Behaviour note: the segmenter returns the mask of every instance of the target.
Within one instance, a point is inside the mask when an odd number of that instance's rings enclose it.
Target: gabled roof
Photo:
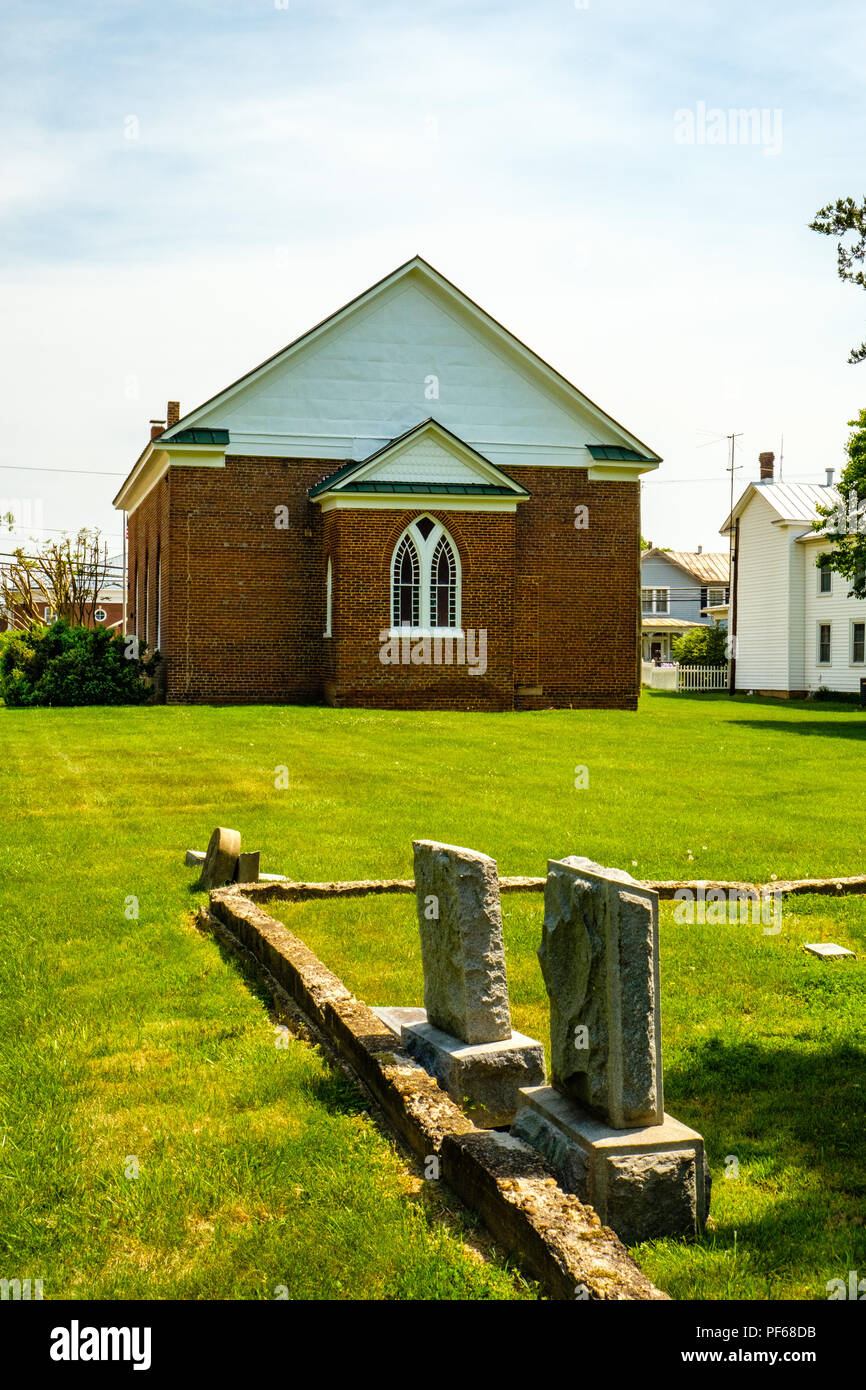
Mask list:
[[[308,490],[311,500],[333,493],[344,495],[376,492],[413,495],[429,494],[528,497],[528,491],[509,477],[476,450],[432,417],[428,418],[372,453],[366,459],[347,463]],[[424,446],[443,457],[453,458],[459,467],[450,478],[431,477],[431,467],[422,451]],[[380,476],[384,469],[388,476]]]
[[[760,495],[776,513],[774,524],[810,524],[818,519],[817,509],[819,505],[834,505],[839,498],[835,487],[820,484],[786,483],[766,480],[749,483],[720,530],[721,534],[728,534],[734,523],[756,495]]]
[[[641,554],[641,562],[649,558],[660,558],[670,561],[702,585],[713,584],[727,584],[729,580],[729,552],[681,552],[651,548]]]
[[[656,464],[662,461],[659,456],[558,372],[420,256],[416,255],[322,321],[185,416],[160,436],[160,442],[170,443],[180,433],[195,425],[201,416],[307,345],[313,340],[359,310],[378,294],[410,275],[419,276],[470,313],[501,343],[505,344],[552,387],[621,436],[629,461]]]

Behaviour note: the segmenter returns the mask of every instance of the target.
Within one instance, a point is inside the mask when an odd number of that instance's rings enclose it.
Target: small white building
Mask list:
[[[802,695],[823,687],[832,691],[857,692],[866,673],[866,601],[849,596],[850,583],[837,573],[817,567],[818,555],[833,548],[833,542],[811,528],[818,517],[818,506],[835,506],[840,499],[828,469],[826,484],[783,483],[773,480],[773,454],[761,455],[761,481],[749,483],[721,530],[724,536],[734,529],[734,561],[729,630],[736,637],[734,675],[735,690],[782,696]]]

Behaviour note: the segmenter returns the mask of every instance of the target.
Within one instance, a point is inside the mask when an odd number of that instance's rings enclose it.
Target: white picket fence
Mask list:
[[[642,684],[657,690],[698,692],[702,691],[727,690],[729,685],[729,666],[680,666],[677,662],[659,666],[651,662],[642,661]]]
[[[680,666],[678,670],[678,679],[677,690],[682,691],[702,691],[727,690],[729,685],[729,669],[727,664],[721,666]]]

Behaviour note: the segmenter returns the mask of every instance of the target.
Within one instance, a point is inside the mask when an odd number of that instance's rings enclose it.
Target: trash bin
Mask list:
[[[860,704],[861,708],[866,708],[866,678],[860,678]]]

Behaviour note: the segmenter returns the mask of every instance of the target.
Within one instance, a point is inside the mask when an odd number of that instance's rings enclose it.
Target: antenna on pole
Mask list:
[[[726,435],[730,443],[730,462],[727,468],[731,475],[730,496],[730,506],[729,517],[732,518],[734,497],[734,475],[736,471],[741,471],[742,465],[734,466],[735,440],[742,436],[742,432]],[[733,523],[729,529],[729,583],[732,575],[733,539]]]
[[[783,472],[784,444],[784,436],[782,432],[780,443],[779,475],[779,481],[782,482]]]

